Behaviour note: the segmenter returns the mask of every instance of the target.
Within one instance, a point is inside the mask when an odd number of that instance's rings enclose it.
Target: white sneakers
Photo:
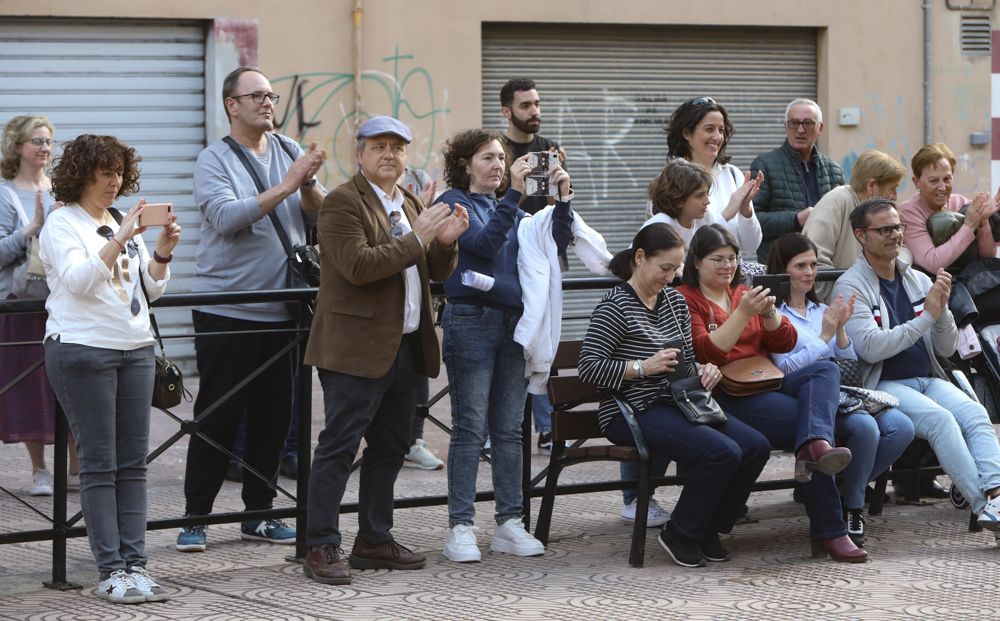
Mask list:
[[[980,526],[988,530],[996,532],[1000,530],[1000,496],[989,499],[981,514],[978,516],[977,521]]]
[[[437,470],[444,467],[444,463],[433,454],[423,439],[417,439],[404,458],[404,466],[409,467],[428,470]]]
[[[166,590],[158,584],[144,567],[134,566],[128,570],[128,575],[139,592],[143,594],[145,601],[152,602],[166,601],[168,597]]]
[[[522,518],[508,520],[496,528],[490,546],[490,551],[524,556],[538,556],[544,554],[545,549],[543,544],[528,533],[524,527]]]
[[[450,529],[446,545],[443,551],[443,555],[448,559],[454,562],[464,563],[469,562],[479,562],[481,559],[481,553],[478,547],[475,532],[477,528],[471,525],[459,524]]]
[[[33,496],[53,496],[53,481],[52,474],[46,469],[42,468],[33,471],[33,484],[28,493]]]
[[[519,556],[539,556],[544,554],[545,549],[543,544],[528,533],[525,528],[521,519],[511,519],[496,528],[490,544],[490,550],[494,552],[511,554]],[[446,545],[442,553],[448,559],[454,562],[481,562],[481,553],[478,547],[475,532],[477,528],[473,526],[461,524],[455,526],[450,529]]]
[[[661,527],[670,519],[670,513],[659,506],[655,499],[650,498],[647,513],[647,528]],[[625,523],[634,524],[636,516],[637,506],[637,499],[627,505],[623,505],[620,516]]]
[[[147,601],[145,596],[137,587],[130,575],[123,570],[118,570],[111,573],[108,578],[100,581],[95,591],[97,597],[108,600],[117,604],[137,604]]]

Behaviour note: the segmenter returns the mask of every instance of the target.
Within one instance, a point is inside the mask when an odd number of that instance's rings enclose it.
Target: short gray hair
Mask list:
[[[819,105],[813,100],[805,98],[796,98],[787,105],[784,118],[785,122],[789,120],[791,108],[795,106],[804,104],[812,107],[815,109],[817,116],[817,122],[822,124],[823,120],[822,111]]]
[[[356,153],[360,153],[365,150],[366,143],[366,139],[363,137],[357,138],[356,147]]]

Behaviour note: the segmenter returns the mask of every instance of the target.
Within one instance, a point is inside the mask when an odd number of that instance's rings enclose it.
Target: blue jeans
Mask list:
[[[651,452],[662,462],[671,459],[687,468],[687,479],[671,515],[672,525],[686,537],[699,540],[708,532],[730,532],[749,495],[751,487],[770,456],[770,446],[765,436],[731,415],[725,424],[718,427],[691,424],[674,405],[658,400],[636,418]],[[634,439],[623,417],[615,416],[605,430],[606,437],[616,444],[634,446]]]
[[[124,351],[64,343],[50,337],[45,343],[45,364],[50,383],[65,413],[76,444],[80,462],[80,498],[90,545],[102,579],[112,572],[146,564],[147,558],[144,550],[147,508],[147,456],[154,369],[153,346]]]
[[[899,408],[912,420],[917,436],[928,441],[936,454],[941,466],[971,505],[975,513],[981,513],[986,503],[985,493],[1000,486],[1000,446],[994,429],[984,408],[948,381],[937,378],[922,377],[900,380],[879,381],[878,388],[894,395],[900,400]]]
[[[716,398],[723,409],[764,434],[774,448],[782,450],[797,450],[808,441],[821,438],[834,445],[834,425],[839,394],[840,370],[832,361],[822,360],[785,375],[780,390],[761,393],[745,397],[732,397],[718,391]],[[846,535],[847,531],[842,512],[838,490],[833,476],[813,471],[810,483],[803,485],[806,509],[810,520],[810,535],[816,539],[831,539]]]
[[[532,413],[536,431],[540,433],[551,433],[552,421],[552,406],[550,401],[548,395],[531,395]]]
[[[497,524],[522,517],[522,424],[527,393],[523,348],[513,341],[514,330],[520,317],[519,313],[466,304],[446,304],[443,316],[443,357],[449,378],[453,428],[448,455],[448,502],[450,527],[460,524],[472,525],[475,513],[474,502],[480,454],[487,432],[491,440],[492,478],[496,501],[495,515]]]
[[[835,434],[842,445],[850,449],[852,453],[852,461],[842,474],[845,504],[848,509],[861,509],[864,505],[864,495],[867,484],[888,469],[899,457],[912,441],[914,436],[914,425],[907,416],[897,409],[887,409],[874,416],[861,412],[838,416],[836,421]]]

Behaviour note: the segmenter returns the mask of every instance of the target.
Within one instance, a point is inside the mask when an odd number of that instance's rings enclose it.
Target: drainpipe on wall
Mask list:
[[[923,82],[924,96],[924,144],[931,144],[932,140],[932,103],[931,88],[932,66],[931,41],[931,4],[930,0],[923,0],[922,4],[924,23],[923,31],[924,63],[924,78]]]
[[[361,113],[363,108],[362,89],[362,19],[363,13],[362,0],[355,0],[354,7],[352,14],[353,18],[354,40],[354,58],[355,62],[354,71],[354,131],[352,134],[356,133],[362,122]]]

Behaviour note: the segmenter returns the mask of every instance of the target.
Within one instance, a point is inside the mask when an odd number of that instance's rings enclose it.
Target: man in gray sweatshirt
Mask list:
[[[290,286],[287,253],[269,214],[275,214],[293,247],[305,243],[305,224],[313,224],[326,191],[314,178],[327,154],[314,143],[306,153],[293,139],[274,133],[274,110],[279,98],[258,68],[241,67],[228,74],[223,84],[223,103],[232,128],[228,137],[234,142],[218,141],[200,152],[194,174],[194,195],[202,218],[192,291],[201,292],[282,289]],[[231,451],[241,416],[246,416],[245,462],[269,479],[276,474],[291,415],[293,360],[289,353],[265,367],[267,361],[289,343],[290,334],[269,332],[295,326],[289,307],[283,302],[202,306],[192,311],[200,383],[193,414],[197,418],[252,372],[265,366],[264,371],[239,392],[222,402],[201,422],[200,431]],[[194,434],[189,441],[185,479],[186,515],[208,515],[223,483],[228,457]],[[279,520],[256,520],[242,523],[241,538],[293,545],[296,531]],[[275,494],[267,482],[249,474],[244,476],[242,496],[247,510],[271,509]],[[180,551],[203,551],[207,543],[203,525],[181,529],[176,546]],[[251,165],[264,188],[261,192],[246,166]]]
[[[949,381],[935,355],[947,357],[955,352],[958,335],[954,318],[948,307],[951,279],[947,272],[939,270],[934,281],[897,259],[902,243],[903,228],[893,201],[877,198],[862,203],[851,213],[851,227],[863,249],[855,263],[836,283],[832,296],[857,296],[854,313],[845,328],[859,357],[864,386],[885,391],[900,399],[899,409],[912,420],[917,436],[929,442],[945,471],[971,505],[980,525],[994,531],[1000,531],[1000,444],[985,409]]]

